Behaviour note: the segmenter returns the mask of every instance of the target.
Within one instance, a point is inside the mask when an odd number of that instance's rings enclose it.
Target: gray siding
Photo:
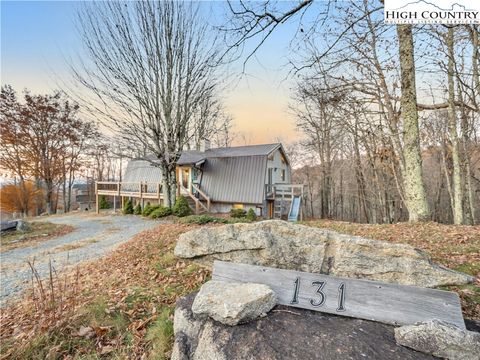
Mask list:
[[[204,166],[203,176],[201,180],[201,188],[207,195],[211,197],[212,201],[219,202],[250,204],[262,204],[264,197],[264,189],[266,170],[267,156],[245,156],[243,157],[221,158],[208,158]]]

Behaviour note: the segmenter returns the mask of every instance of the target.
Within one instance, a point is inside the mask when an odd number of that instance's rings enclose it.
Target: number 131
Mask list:
[[[310,304],[315,307],[320,307],[325,303],[326,299],[326,295],[323,291],[324,286],[326,285],[326,281],[313,281],[311,285],[316,287],[315,295],[316,293],[319,297],[319,299],[310,299]],[[338,304],[336,311],[341,312],[346,310],[345,305],[345,296],[346,288],[345,283],[341,282],[338,288],[339,295]],[[294,292],[293,297],[290,304],[298,304],[298,296],[300,285],[300,278],[296,278],[294,285]]]

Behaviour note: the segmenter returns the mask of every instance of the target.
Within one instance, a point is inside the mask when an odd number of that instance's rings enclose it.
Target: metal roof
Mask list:
[[[259,156],[244,156],[224,157],[208,158],[205,163],[203,170],[203,176],[201,179],[200,188],[210,197],[212,201],[218,202],[237,203],[262,204],[264,198],[265,178],[266,174],[267,156],[263,155]]]
[[[129,161],[126,169],[124,177],[122,180],[123,183],[141,183],[139,182],[157,183],[162,181],[162,176],[160,168],[155,166],[150,162],[146,160],[138,159],[134,159]],[[129,191],[139,191],[136,184],[125,184],[122,189]],[[150,192],[155,190],[155,186],[153,184],[148,186],[148,191]]]
[[[180,165],[193,164],[209,158],[218,157],[231,157],[254,156],[264,156],[268,155],[273,151],[282,146],[279,142],[272,144],[266,144],[254,145],[231,147],[215,148],[209,149],[204,152],[192,150],[183,151],[178,163]]]
[[[177,163],[179,165],[195,164],[196,163],[205,159],[205,153],[203,152],[193,150],[189,150],[187,151],[183,151]]]

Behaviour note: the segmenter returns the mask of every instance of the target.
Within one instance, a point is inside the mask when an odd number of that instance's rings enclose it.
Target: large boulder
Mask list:
[[[242,283],[236,283],[212,280],[204,284],[197,295],[193,304],[192,310],[195,315],[204,316],[208,316],[226,325],[235,325],[249,321],[265,315],[269,311],[276,305],[276,296],[272,289],[267,286],[262,284]]]
[[[219,260],[333,275],[343,277],[358,278],[425,287],[436,287],[442,285],[464,284],[474,281],[473,277],[432,263],[430,257],[425,253],[408,245],[396,244],[347,235],[328,230],[300,225],[278,220],[270,220],[249,224],[233,224],[217,227],[204,227],[181,235],[175,249],[175,255],[184,258],[191,258],[202,264],[211,265],[214,260]]]
[[[195,316],[191,309],[196,294],[192,294],[177,301],[174,323],[175,341],[171,359],[176,360],[223,360],[234,359],[238,360],[249,359],[280,360],[286,359],[318,360],[371,359],[410,360],[435,359],[430,355],[424,354],[396,344],[393,326],[364,320],[325,314],[308,310],[277,306],[266,316],[241,325],[233,326],[224,325],[209,318]]]
[[[460,329],[453,325],[448,323],[436,320],[421,322],[414,325],[403,326],[395,329],[395,338],[398,344],[432,355],[453,360],[476,360],[480,359],[480,333]]]

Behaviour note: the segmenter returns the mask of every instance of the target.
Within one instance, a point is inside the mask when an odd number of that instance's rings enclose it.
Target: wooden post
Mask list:
[[[143,201],[143,184],[144,183],[140,182],[140,203],[144,202]]]
[[[98,188],[98,182],[95,182],[95,187],[96,203],[96,214],[99,214],[99,205]]]
[[[121,196],[121,207],[123,211],[124,208],[124,196]]]
[[[116,213],[116,195],[113,196],[114,202],[113,200],[114,204],[113,203],[114,206],[114,213]]]

